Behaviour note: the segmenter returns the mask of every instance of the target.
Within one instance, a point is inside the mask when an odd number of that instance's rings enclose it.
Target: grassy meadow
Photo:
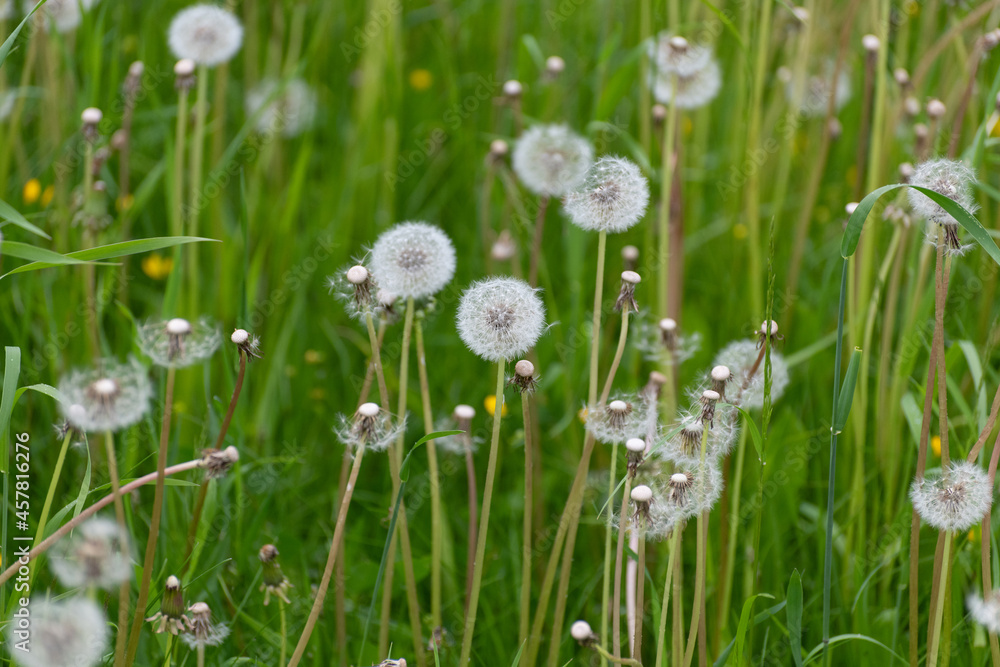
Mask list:
[[[0,337],[4,350],[0,427],[4,496],[0,585],[1,663],[31,667],[415,665],[857,665],[1000,666],[1000,551],[991,506],[1000,451],[997,303],[1000,223],[1000,1],[905,0],[411,1],[232,0],[191,10],[180,0],[0,2]]]

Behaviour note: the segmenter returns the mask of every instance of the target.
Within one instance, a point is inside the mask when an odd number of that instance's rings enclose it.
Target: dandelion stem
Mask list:
[[[286,663],[287,645],[287,626],[286,609],[284,601],[279,599],[280,632],[281,636],[280,641],[280,652],[279,667],[283,667]]]
[[[615,559],[614,578],[614,590],[611,608],[611,613],[613,621],[612,627],[613,653],[615,657],[621,657],[621,634],[620,621],[621,595],[621,582],[625,536],[628,531],[628,500],[630,496],[633,478],[631,474],[626,475],[620,514],[618,536]]]
[[[385,380],[381,357],[381,347],[385,330],[382,326],[377,336],[375,330],[373,318],[372,314],[369,309],[365,314],[365,318],[371,351],[371,368],[373,368],[378,383],[379,395],[381,403],[385,409],[389,409],[389,398]],[[363,392],[366,396],[362,398],[361,402],[365,401],[368,392]]]
[[[116,519],[122,531],[127,533],[128,529],[126,522],[115,452],[114,437],[110,430],[105,432],[105,441],[110,481],[112,488],[112,496],[115,507]],[[119,592],[119,603],[118,624],[119,628],[124,628],[127,620],[130,581],[127,579],[122,582]],[[114,665],[118,667],[124,659],[126,646],[124,633],[119,631],[116,637],[116,643]]]
[[[691,664],[694,652],[696,635],[703,610],[705,591],[706,547],[706,534],[709,515],[708,510],[700,512],[697,517],[696,568],[696,576],[692,609],[691,623],[687,640],[684,660],[682,664],[686,667]],[[700,470],[704,471],[706,465],[707,441],[710,429],[707,425],[703,425],[700,456]],[[699,472],[699,484],[702,494],[704,494],[705,476],[703,472]]]
[[[164,667],[170,667],[172,663],[172,655],[174,640],[174,635],[171,633],[167,633],[166,645],[165,650],[165,658]]]
[[[467,613],[472,586],[478,531],[478,496],[475,466],[472,448],[471,435],[467,432],[462,436],[465,452],[466,467],[469,504],[469,511],[467,551],[467,559],[465,609]]]
[[[944,544],[942,560],[940,566],[940,574],[938,586],[938,594],[934,611],[933,631],[928,646],[927,667],[935,667],[938,660],[938,652],[945,598],[946,580],[950,570],[948,563],[950,556],[952,537],[951,531],[943,531]]]
[[[655,667],[662,667],[664,663],[666,654],[665,642],[666,638],[666,630],[672,575],[674,570],[678,552],[680,548],[680,541],[682,533],[682,528],[679,524],[674,526],[670,543],[667,572],[665,580],[661,609],[661,614],[658,633]]]
[[[197,72],[197,98],[195,104],[195,121],[193,142],[191,153],[188,211],[188,233],[193,236],[199,236],[199,218],[200,208],[199,195],[202,185],[202,172],[207,113],[208,77],[208,68],[203,64],[199,64]],[[191,289],[189,295],[193,304],[197,304],[199,276],[197,244],[189,244],[188,254],[189,264],[188,269]]]
[[[645,573],[645,563],[646,559],[645,550],[646,531],[645,518],[640,514],[637,524],[638,542],[638,548],[637,587],[635,613],[635,631],[633,641],[633,658],[641,663],[642,655],[642,643],[644,607]]]
[[[470,664],[471,651],[481,586],[493,491],[497,465],[499,440],[503,401],[503,390],[505,378],[505,361],[498,364],[492,434],[487,474],[484,484],[484,493],[480,519],[472,587],[465,626],[460,660],[459,665],[463,667]]]
[[[720,607],[719,622],[720,629],[728,626],[728,620],[731,602],[736,556],[736,550],[740,518],[741,495],[743,471],[745,460],[747,440],[747,428],[741,428],[737,448],[735,466],[731,480],[732,484],[728,539],[726,545],[727,551],[723,579],[722,595]]]
[[[660,271],[659,288],[659,312],[661,317],[669,317],[669,277],[670,255],[670,213],[674,165],[674,150],[677,120],[676,95],[672,95],[668,107],[664,140],[662,151],[662,175],[660,208],[658,222]],[[649,109],[641,109],[640,113],[649,114]]]
[[[519,642],[522,646],[528,637],[530,621],[530,598],[531,584],[532,538],[533,476],[533,458],[532,427],[530,415],[531,410],[528,391],[521,394],[524,438],[524,498],[520,608]],[[474,490],[473,486],[470,491]]]
[[[621,658],[612,655],[598,643],[596,643],[591,646],[604,660],[623,665],[637,667],[642,667],[642,663],[638,659]]]
[[[542,247],[545,217],[549,200],[549,196],[542,196],[539,201],[537,214],[534,229],[532,250],[530,258],[529,273],[529,283],[532,287],[536,287],[538,282],[538,270],[542,253]]]
[[[168,456],[170,430],[176,369],[171,367],[167,371],[163,418],[162,419],[157,464],[157,474],[150,526],[144,557],[143,572],[139,588],[135,612],[129,634],[129,638],[127,663],[131,664],[137,653],[140,632],[146,613],[146,607],[152,576],[163,508],[163,499],[165,484],[165,473]],[[124,636],[124,625],[118,635]]]
[[[323,606],[324,601],[330,582],[345,528],[348,511],[356,484],[365,450],[365,443],[363,438],[358,446],[343,500],[340,505],[335,529],[327,561],[308,619],[287,667],[296,667],[302,658]]]
[[[441,560],[443,518],[441,512],[440,481],[434,440],[428,440],[426,444],[430,488],[432,521],[431,528],[431,618],[434,629],[442,628],[441,594],[442,558]],[[418,371],[425,436],[433,431],[433,420],[423,335],[422,318],[418,317],[414,324]],[[408,300],[412,303],[412,297]]]
[[[197,657],[197,667],[205,667],[205,647],[203,644],[199,644],[196,651]]]
[[[178,94],[178,105],[174,155],[174,168],[171,195],[171,233],[175,236],[183,235],[183,191],[184,153],[188,120],[188,88],[182,85]]]
[[[614,514],[614,497],[617,479],[617,466],[619,445],[616,441],[612,446],[611,461],[608,480],[607,505],[607,517],[605,531],[605,540],[601,616],[601,637],[607,636],[609,618],[608,609],[608,604],[611,597],[611,585],[612,565],[611,556],[613,540],[613,532],[612,521]],[[615,573],[620,579],[620,570]],[[615,588],[620,591],[620,585]],[[620,651],[614,654],[620,656]],[[615,626],[619,626],[616,621]],[[627,495],[623,498],[628,499]]]

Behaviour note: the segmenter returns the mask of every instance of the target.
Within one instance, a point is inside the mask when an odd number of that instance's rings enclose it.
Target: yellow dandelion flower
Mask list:
[[[742,240],[746,238],[748,234],[748,230],[746,225],[742,223],[737,223],[733,228],[733,234],[734,238],[738,240]]]
[[[433,80],[433,76],[430,71],[423,69],[414,69],[409,74],[409,84],[414,90],[423,91],[431,87]]]
[[[42,188],[39,179],[32,178],[25,183],[23,190],[22,196],[24,203],[28,205],[33,204],[39,200],[42,192]]]
[[[126,211],[131,208],[134,203],[134,196],[130,193],[122,197],[117,198],[116,203],[116,210],[120,212]]]
[[[577,414],[577,417],[581,423],[586,423],[588,414],[588,410],[587,407],[581,407]]]
[[[682,120],[682,130],[684,135],[688,136],[692,133],[693,129],[693,123],[689,117],[685,115]]]
[[[969,531],[967,536],[969,541],[975,543],[979,541],[979,532],[980,534],[979,526],[973,526]]]
[[[484,401],[484,406],[488,414],[492,415],[495,413],[496,405],[496,395],[488,395]],[[508,410],[505,402],[502,402],[501,407],[501,417],[507,416]]]
[[[157,253],[152,253],[143,258],[141,265],[143,271],[146,275],[154,280],[164,280],[170,273],[173,267],[173,259],[168,257],[166,259]]]
[[[52,200],[54,196],[54,185],[47,185],[41,195],[41,205],[44,207],[48,207]]]
[[[931,437],[931,445],[934,455],[940,457],[941,453],[941,438],[936,435]]]
[[[315,365],[320,363],[323,361],[324,355],[320,352],[316,350],[310,349],[304,353],[304,359],[307,364]]]

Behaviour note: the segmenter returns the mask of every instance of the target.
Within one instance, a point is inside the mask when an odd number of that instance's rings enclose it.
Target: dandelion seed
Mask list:
[[[226,625],[213,623],[209,605],[203,602],[197,602],[190,606],[188,610],[190,617],[190,628],[187,634],[181,635],[184,642],[193,648],[201,648],[209,646],[216,646],[222,643],[229,634],[229,629]]]
[[[169,368],[177,368],[186,367],[208,359],[218,348],[221,343],[221,334],[216,325],[208,318],[202,317],[194,323],[182,318],[150,322],[140,326],[137,331],[137,342],[143,353],[157,365]]]
[[[175,15],[168,29],[168,41],[170,49],[177,58],[194,60],[197,64],[212,67],[228,62],[240,49],[243,36],[243,28],[236,16],[222,7],[208,4],[200,4],[187,7]]]
[[[545,308],[536,290],[520,279],[500,277],[487,279],[474,283],[463,293],[458,310],[457,321],[459,335],[468,348],[487,361],[496,362],[507,360],[523,354],[533,347],[545,329]]]
[[[272,593],[286,604],[291,604],[287,594],[292,585],[281,571],[281,567],[277,560],[279,553],[275,545],[265,544],[259,551],[258,555],[263,568],[263,582],[259,590],[265,593],[264,605],[268,607]]]
[[[453,278],[456,265],[455,249],[449,237],[438,227],[422,222],[403,222],[382,233],[376,241],[371,251],[371,260],[368,267],[381,287],[390,293],[400,297],[417,299],[430,296],[441,290]]]
[[[667,31],[663,31],[657,36],[656,41],[650,44],[648,56],[659,72],[663,74],[675,74],[681,77],[689,77],[704,69],[709,63],[712,57],[712,48],[707,46],[691,44],[683,37],[671,34]]]
[[[730,393],[729,401],[742,407],[747,410],[759,410],[763,408],[765,371],[762,362],[758,364],[760,354],[757,341],[747,339],[732,342],[720,351],[714,360],[714,364],[727,366],[733,374],[733,389]],[[770,352],[771,370],[771,401],[779,399],[783,394],[789,382],[788,368],[783,356],[772,348]]]
[[[247,356],[248,361],[254,359],[259,359],[263,357],[260,350],[260,340],[258,336],[249,334],[245,329],[235,329],[231,336],[231,342],[236,345],[241,352]]]
[[[246,94],[245,107],[248,116],[256,116],[255,127],[258,132],[266,135],[278,133],[287,138],[292,138],[301,134],[311,128],[315,120],[317,103],[315,92],[305,81],[299,78],[293,78],[283,83],[273,79],[264,79]]]
[[[60,380],[58,387],[64,398],[65,416],[75,428],[83,432],[118,431],[138,422],[148,410],[152,389],[145,370],[137,361],[131,359],[122,364],[112,360],[101,360],[94,369],[75,370]]]
[[[1000,591],[994,590],[984,598],[975,593],[970,593],[966,599],[966,603],[973,621],[982,626],[992,635],[1000,635]]]
[[[161,603],[160,611],[146,621],[154,624],[154,632],[158,634],[165,632],[175,635],[187,632],[190,627],[190,621],[184,612],[184,606],[183,591],[180,580],[172,575],[167,578]]]
[[[961,161],[945,159],[933,159],[921,163],[916,167],[910,180],[910,184],[931,190],[952,200],[968,211],[973,212],[978,208],[974,197],[972,185],[976,180],[975,172]],[[914,213],[933,223],[941,225],[945,232],[947,247],[954,249],[961,249],[957,233],[958,221],[938,204],[922,193],[910,188],[908,192],[908,198]]]
[[[377,404],[368,402],[360,406],[353,416],[339,415],[338,420],[339,424],[334,430],[339,440],[352,450],[357,450],[362,446],[371,451],[385,451],[405,428],[405,419],[397,419],[390,413],[380,408]]]
[[[913,506],[924,522],[936,529],[943,531],[965,531],[978,523],[990,508],[992,503],[992,489],[987,475],[975,464],[962,461],[951,464],[947,470],[915,480],[909,492]]]
[[[104,611],[95,603],[80,596],[63,601],[36,600],[29,603],[28,611],[31,622],[31,640],[28,650],[11,650],[15,662],[22,667],[91,667],[102,663],[108,647],[109,633]],[[10,648],[23,639],[15,635],[18,625],[10,622],[7,631]]]
[[[122,582],[130,579],[132,575],[131,560],[128,534],[114,521],[98,517],[85,522],[75,530],[71,538],[58,542],[52,551],[51,568],[56,576],[65,587],[73,588],[93,586],[110,590],[117,588]]]
[[[721,71],[715,58],[710,58],[705,66],[689,75],[681,75],[675,72],[655,71],[652,75],[651,86],[654,98],[663,105],[668,105],[672,101],[678,109],[693,110],[705,106],[717,96],[721,88]]]
[[[582,184],[593,161],[593,149],[590,143],[564,125],[536,125],[525,132],[515,144],[512,156],[512,168],[523,185],[536,195],[550,197],[561,197]]]
[[[604,157],[597,161],[590,170],[584,183],[577,189],[565,196],[564,206],[567,214],[575,225],[589,231],[602,231],[610,233],[624,232],[635,225],[645,214],[649,198],[648,182],[637,165],[624,158],[616,157]]]

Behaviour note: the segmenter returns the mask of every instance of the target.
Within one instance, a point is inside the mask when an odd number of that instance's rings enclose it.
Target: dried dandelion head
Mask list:
[[[275,596],[285,603],[290,604],[287,592],[292,586],[282,571],[277,559],[279,554],[277,548],[271,544],[267,544],[260,548],[258,555],[263,569],[263,582],[259,590],[265,593],[264,602],[265,606],[269,605],[271,595]]]
[[[337,436],[345,445],[354,450],[358,450],[362,447],[372,451],[385,451],[405,429],[405,419],[395,419],[391,413],[382,409],[376,403],[363,403],[351,417],[339,415],[339,426],[334,430]]]
[[[722,349],[715,358],[714,364],[726,366],[731,370],[733,377],[727,396],[727,401],[749,410],[760,410],[763,406],[765,382],[764,361],[757,362],[761,352],[756,341],[746,339],[732,342]],[[770,353],[771,367],[771,400],[776,400],[782,396],[789,383],[789,375],[788,368],[783,356],[772,348]]]
[[[992,635],[1000,635],[1000,590],[994,590],[984,597],[982,597],[976,593],[970,593],[966,599],[966,603],[972,620],[984,628]]]
[[[189,607],[190,623],[189,632],[181,636],[185,643],[194,648],[219,645],[229,636],[229,629],[226,625],[213,623],[211,610],[208,604],[203,602],[196,602]]]
[[[692,73],[684,75],[672,71],[656,70],[652,73],[651,87],[655,101],[668,106],[672,101],[678,109],[691,110],[701,108],[715,99],[721,88],[722,81],[720,68],[714,57],[710,57],[705,65]]]
[[[91,667],[102,664],[108,647],[109,631],[104,612],[94,601],[81,597],[75,597],[62,601],[36,600],[29,603],[28,612],[31,620],[29,649],[25,651],[11,651],[16,663],[22,667]],[[17,624],[9,623],[7,631],[11,648],[22,639]]]
[[[653,409],[652,402],[641,396],[622,396],[603,405],[587,406],[586,428],[598,442],[608,444],[623,443],[632,438],[643,438],[646,432],[648,411]]]

